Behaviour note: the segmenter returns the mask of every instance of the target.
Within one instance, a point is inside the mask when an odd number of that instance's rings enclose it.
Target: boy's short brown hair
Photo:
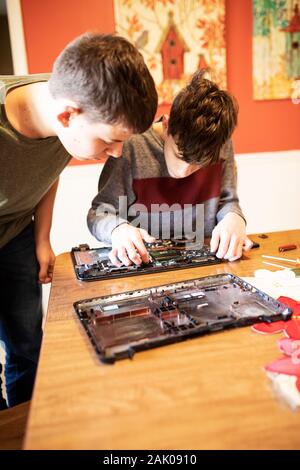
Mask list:
[[[121,123],[129,127],[134,133],[142,133],[151,126],[157,109],[157,94],[154,82],[140,52],[128,41],[121,36],[86,33],[68,44],[55,61],[52,74],[49,81],[50,92],[54,98],[67,98],[73,100],[80,109],[87,114],[87,118],[92,122],[99,120],[108,124]]]
[[[198,71],[193,76],[191,81],[175,98],[171,108],[168,128],[168,132],[174,139],[176,143],[183,160],[189,163],[205,165],[216,163],[219,159],[220,151],[223,145],[230,137],[237,123],[238,106],[235,98],[227,92],[222,90],[214,83],[204,77],[204,71]]]

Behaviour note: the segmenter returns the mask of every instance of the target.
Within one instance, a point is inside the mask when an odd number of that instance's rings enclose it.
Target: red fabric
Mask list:
[[[215,197],[219,197],[221,192],[221,182],[223,165],[220,161],[218,164],[208,166],[199,170],[187,177],[180,179],[169,177],[146,178],[133,180],[133,189],[137,199],[135,203],[144,204],[150,212],[152,204],[161,204],[165,203],[170,205],[179,203],[183,208],[184,203],[193,205],[203,203],[208,200]]]
[[[266,365],[264,370],[271,372],[282,374],[295,376],[297,377],[296,386],[300,394],[300,303],[290,298],[281,296],[277,300],[293,309],[293,313],[291,319],[287,321],[283,321],[275,322],[271,324],[263,323],[253,325],[252,329],[256,332],[266,334],[272,334],[282,332],[288,337],[282,338],[278,341],[280,351],[286,356],[284,356]]]
[[[295,341],[290,338],[283,338],[279,340],[278,343],[279,348],[282,353],[288,356],[290,356],[293,354],[295,347],[294,349],[294,344],[298,341]]]
[[[296,386],[299,392],[300,392],[300,365],[299,363],[295,363],[291,357],[283,357],[266,365],[265,368],[266,371],[280,374],[289,375],[297,377]]]
[[[288,375],[292,375],[296,376],[300,379],[300,364],[296,363],[294,363],[290,357],[285,356],[280,358],[265,366],[266,370],[271,372],[280,373]]]
[[[252,326],[252,330],[259,333],[266,334],[272,334],[282,332],[289,338],[296,340],[300,340],[300,303],[288,297],[281,296],[277,300],[285,304],[289,307],[293,309],[293,313],[291,319],[287,321],[280,321],[272,323],[262,323],[256,324]]]

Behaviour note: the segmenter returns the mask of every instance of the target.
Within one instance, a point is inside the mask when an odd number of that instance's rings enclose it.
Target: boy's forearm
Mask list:
[[[59,179],[57,179],[49,189],[47,193],[45,194],[36,207],[34,215],[35,225],[35,238],[37,242],[47,240],[49,241],[50,237],[50,233],[52,221],[53,210]]]
[[[129,222],[125,219],[120,217],[114,212],[113,207],[109,204],[101,204],[97,209],[91,208],[88,214],[87,221],[89,229],[93,236],[99,241],[107,243],[111,243],[111,235],[114,229],[118,226],[124,223]]]
[[[228,141],[224,147],[225,160],[224,165],[224,169],[222,177],[222,186],[219,207],[217,214],[217,222],[219,222],[229,213],[235,213],[239,215],[246,223],[246,220],[239,204],[239,199],[237,193],[237,172],[232,143],[231,141]]]
[[[229,213],[235,213],[239,215],[245,222],[246,224],[246,220],[240,207],[238,202],[229,202],[225,204],[224,204],[222,208],[218,211],[217,216],[217,222],[219,222]]]
[[[88,227],[92,235],[99,241],[111,244],[111,233],[117,226],[123,223],[127,223],[127,211],[129,206],[134,200],[134,194],[132,188],[132,169],[125,158],[117,159],[111,157],[106,163],[103,169],[99,180],[98,193],[93,200],[92,205],[87,216],[87,221]],[[120,197],[125,198],[121,202]],[[120,213],[124,217],[119,217]]]

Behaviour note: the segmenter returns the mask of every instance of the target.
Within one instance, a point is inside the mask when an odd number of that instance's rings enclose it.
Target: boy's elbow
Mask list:
[[[87,217],[87,225],[89,230],[94,237],[95,235],[94,231],[95,225],[95,210],[91,207],[88,212]]]

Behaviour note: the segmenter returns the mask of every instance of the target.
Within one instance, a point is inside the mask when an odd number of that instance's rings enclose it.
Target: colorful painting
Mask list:
[[[253,34],[253,65],[254,87],[254,98],[259,100],[274,99],[284,99],[293,97],[294,89],[300,78],[300,19],[299,2],[294,0],[253,0],[254,29]]]
[[[225,0],[114,0],[116,31],[127,38],[141,51],[157,85],[160,103],[171,103],[175,94],[184,86],[194,72],[200,68],[206,68],[212,78],[222,87],[226,87],[226,58],[224,29],[225,9]]]

